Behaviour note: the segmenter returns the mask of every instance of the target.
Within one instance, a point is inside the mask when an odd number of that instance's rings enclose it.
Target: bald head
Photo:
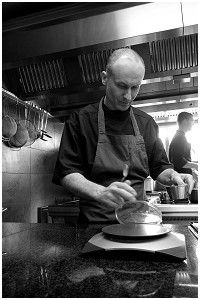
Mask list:
[[[130,49],[125,48],[123,49],[119,49],[113,52],[109,59],[107,64],[106,71],[102,71],[101,76],[103,85],[107,86],[106,87],[106,97],[103,103],[111,110],[119,110],[123,111],[129,108],[133,101],[136,97],[139,91],[145,72],[145,68],[144,63],[141,57],[134,51]]]
[[[121,61],[122,65],[126,60],[127,63],[132,62],[133,62],[135,66],[140,65],[142,64],[144,68],[144,73],[145,71],[145,66],[144,62],[142,58],[138,53],[133,50],[129,48],[121,48],[123,49],[118,49],[113,52],[109,58],[107,63],[106,70],[108,76],[113,74],[113,68],[117,61],[119,64]]]

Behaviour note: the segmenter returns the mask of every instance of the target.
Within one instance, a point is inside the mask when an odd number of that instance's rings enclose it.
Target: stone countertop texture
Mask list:
[[[2,298],[9,298],[125,298],[198,298],[198,281],[197,246],[198,242],[188,229],[188,224],[169,224],[172,231],[184,234],[186,239],[187,259],[181,262],[162,260],[154,258],[145,258],[142,252],[135,256],[133,251],[124,255],[119,255],[115,252],[107,257],[102,255],[92,256],[82,256],[81,250],[89,239],[101,230],[105,225],[99,224],[90,225],[64,224],[39,224],[17,223],[2,223],[2,230],[3,235],[2,246]]]

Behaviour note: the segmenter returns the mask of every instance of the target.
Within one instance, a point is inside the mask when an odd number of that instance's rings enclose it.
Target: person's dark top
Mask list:
[[[60,185],[60,178],[72,173],[79,173],[87,178],[91,172],[96,153],[98,138],[98,111],[99,103],[94,103],[83,108],[78,112],[73,112],[65,123],[60,145],[58,156],[52,182]],[[165,151],[161,140],[158,136],[158,126],[152,117],[136,108],[133,108],[133,112],[137,122],[140,132],[144,139],[149,164],[150,176],[155,180],[162,171],[168,168],[173,168],[173,164],[170,164]],[[111,111],[103,104],[105,119],[105,124],[106,134],[119,135],[128,135],[133,134],[133,129],[130,117],[130,108],[125,111]]]
[[[183,168],[183,166],[189,161],[190,163],[191,159],[191,145],[187,140],[184,132],[179,130],[178,129],[172,140],[169,147],[169,159],[171,163],[173,163],[175,171],[179,172],[180,173],[187,173],[192,174],[192,170],[189,168]]]

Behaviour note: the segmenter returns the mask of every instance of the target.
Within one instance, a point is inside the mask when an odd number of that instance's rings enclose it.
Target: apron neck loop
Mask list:
[[[98,130],[99,134],[105,134],[105,120],[103,108],[103,102],[105,98],[104,96],[100,101],[99,105],[98,114]],[[132,124],[133,130],[133,134],[137,136],[140,135],[139,129],[136,121],[134,116],[132,108],[130,110],[130,116]]]

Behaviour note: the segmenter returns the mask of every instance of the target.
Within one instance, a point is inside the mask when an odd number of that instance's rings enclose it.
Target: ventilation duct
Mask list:
[[[197,57],[198,49],[198,37],[196,33],[191,35],[181,36],[172,38],[154,41],[150,43],[150,48],[152,67],[153,72],[159,72],[172,70],[188,68],[189,67],[193,67],[198,65]]]
[[[68,85],[64,69],[63,63],[61,59],[58,60],[48,61],[41,62],[37,64],[30,65],[19,67],[18,72],[19,70],[20,81],[23,87],[24,92],[27,93],[49,90],[59,88],[65,87]]]
[[[143,58],[146,68],[145,76],[135,102],[148,104],[148,100],[158,102],[162,99],[173,100],[177,98],[196,98],[198,90],[198,27],[196,3],[157,3],[132,4],[128,3],[115,4],[118,8],[106,11],[95,9],[95,14],[89,12],[74,19],[67,15],[61,10],[53,12],[54,16],[52,21],[52,15],[44,14],[45,24],[42,15],[34,17],[34,23],[27,18],[24,22],[23,28],[6,28],[4,23],[2,57],[3,61],[2,70],[3,87],[11,92],[24,101],[35,101],[41,107],[49,111],[53,115],[61,118],[78,109],[90,103],[98,102],[105,93],[105,88],[101,82],[101,71],[105,69],[109,55],[116,49],[126,47],[136,50]],[[92,8],[97,4],[93,3]]]
[[[192,34],[190,35],[154,41],[148,43],[149,60],[151,65],[151,72],[154,73],[173,70],[178,70],[191,67],[194,67],[198,65],[197,52],[198,54],[198,38],[197,34]],[[20,82],[25,93],[34,93],[34,92],[50,90],[67,87],[69,86],[68,82],[71,78],[67,78],[67,65],[64,61],[64,59],[57,59],[53,60],[42,61],[39,63],[23,66],[18,68]],[[81,78],[82,84],[101,83],[101,71],[105,70],[108,58],[115,49],[108,49],[102,51],[86,53],[78,55],[75,59],[77,60],[79,72],[78,76]],[[126,47],[134,49],[134,44]]]

